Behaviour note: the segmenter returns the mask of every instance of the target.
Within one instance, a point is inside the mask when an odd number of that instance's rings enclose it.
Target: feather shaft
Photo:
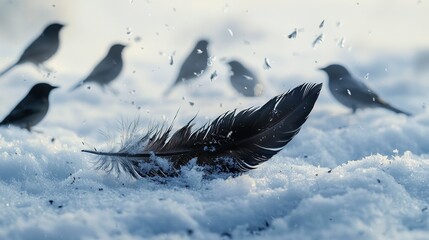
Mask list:
[[[108,172],[127,173],[135,178],[153,176],[170,177],[178,175],[182,167],[190,163],[192,159],[196,159],[196,164],[202,167],[206,174],[220,173],[237,174],[254,169],[262,163],[268,160],[284,148],[293,138],[297,134],[312,110],[321,90],[322,84],[303,84],[291,90],[273,98],[259,108],[252,107],[238,112],[234,110],[222,114],[211,122],[204,125],[196,130],[192,130],[194,118],[184,126],[172,134],[172,125],[166,128],[162,126],[154,129],[142,137],[125,140],[122,144],[122,148],[115,152],[103,152],[88,150],[82,150],[82,152],[99,155],[100,157],[97,167]]]

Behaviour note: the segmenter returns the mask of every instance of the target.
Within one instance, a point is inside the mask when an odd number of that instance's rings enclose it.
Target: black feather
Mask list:
[[[195,131],[191,131],[193,119],[169,137],[173,126],[164,129],[164,127],[150,131],[142,137],[124,143],[122,148],[117,152],[103,152],[83,150],[83,152],[96,154],[101,156],[98,163],[98,168],[110,172],[125,172],[134,177],[161,176],[166,177],[178,175],[181,168],[189,163],[192,159],[196,159],[196,164],[203,167],[205,174],[220,173],[228,173],[235,174],[247,171],[255,168],[260,164],[268,160],[282,149],[299,131],[302,125],[306,120],[314,105],[321,90],[322,84],[303,84],[290,91],[273,98],[260,108],[249,108],[239,112],[233,111],[227,112],[210,122]]]

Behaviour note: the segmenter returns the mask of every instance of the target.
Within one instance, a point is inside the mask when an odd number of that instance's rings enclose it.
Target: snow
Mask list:
[[[5,116],[35,83],[42,81],[61,86],[50,95],[51,107],[47,116],[35,129],[41,132],[30,133],[14,127],[0,128],[0,239],[336,239],[426,239],[429,233],[429,144],[429,113],[426,107],[429,70],[426,62],[429,38],[425,26],[429,4],[424,1],[375,1],[365,0],[357,2],[329,1],[272,2],[242,1],[110,1],[2,1],[0,11],[0,31],[3,39],[0,48],[0,67],[6,66],[15,60],[29,42],[50,22],[59,21],[67,24],[61,33],[61,49],[46,65],[56,72],[47,74],[30,65],[18,66],[0,79],[0,116]],[[92,155],[81,153],[82,149],[108,150],[119,145],[123,132],[121,126],[139,118],[142,131],[156,124],[174,121],[176,130],[194,117],[198,127],[225,111],[263,105],[270,98],[304,82],[327,82],[326,74],[316,69],[331,63],[341,63],[395,107],[412,112],[414,116],[408,117],[380,109],[362,110],[353,115],[333,98],[325,85],[313,111],[299,134],[278,154],[255,170],[235,178],[204,180],[197,168],[191,168],[179,178],[169,179],[164,183],[147,179],[136,180],[110,175],[95,169],[96,158]],[[111,87],[119,93],[105,92],[93,85],[71,93],[67,90],[88,73],[114,42],[126,43],[124,71]],[[209,49],[215,60],[209,70],[189,87],[178,86],[168,98],[161,97],[164,91],[173,81],[182,62],[198,38],[210,38]],[[262,79],[266,90],[261,97],[248,99],[234,92],[229,83],[226,59],[240,59]],[[310,44],[322,32],[325,38],[314,50]],[[268,72],[263,67],[265,58],[273,64]],[[286,37],[298,28],[296,39]],[[338,46],[339,39],[347,39],[343,47]],[[173,53],[175,62],[171,66],[169,58]],[[217,78],[209,79],[212,72],[217,72]],[[16,19],[17,14],[27,17]]]

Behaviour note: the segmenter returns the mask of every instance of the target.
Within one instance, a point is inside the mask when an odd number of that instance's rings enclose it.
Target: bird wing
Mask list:
[[[85,82],[93,81],[94,82],[103,83],[107,81],[107,82],[111,80],[117,76],[117,75],[113,74],[113,68],[117,67],[116,65],[121,64],[119,63],[115,63],[115,61],[111,58],[107,56],[104,59],[97,64],[88,76],[84,81]],[[108,77],[108,79],[104,78]]]
[[[197,54],[194,50],[187,58],[182,65],[177,78],[176,83],[177,83],[183,80],[181,79],[185,79],[185,80],[197,77],[197,75],[202,73],[206,68],[207,67],[208,55],[205,50],[203,53]]]
[[[40,112],[41,109],[42,111],[42,104],[41,104],[30,97],[25,97],[22,101],[18,103],[16,107],[9,113],[1,123],[4,124],[12,123],[25,118],[38,112]]]
[[[52,46],[46,42],[46,40],[43,35],[41,36],[40,36],[35,40],[25,49],[18,62],[21,63],[28,60],[28,59],[32,59],[41,55],[42,55],[51,50]]]

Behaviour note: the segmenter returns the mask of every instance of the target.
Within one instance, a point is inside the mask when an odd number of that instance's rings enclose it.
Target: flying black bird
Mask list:
[[[34,85],[29,92],[16,106],[5,118],[0,124],[1,125],[12,125],[27,129],[29,131],[31,131],[31,128],[40,122],[44,118],[48,111],[49,107],[49,95],[51,91],[58,87],[49,85],[48,83],[39,83]]]
[[[69,90],[72,91],[78,88],[84,84],[92,82],[99,84],[103,89],[119,75],[123,67],[122,52],[126,46],[121,44],[114,44],[109,50],[106,56],[99,62],[88,76],[83,80],[78,83]]]
[[[194,79],[198,77],[205,72],[208,66],[209,55],[208,52],[208,40],[200,40],[186,59],[182,65],[178,75],[173,85],[168,88],[164,93],[164,95],[168,95],[173,89],[176,85]]]
[[[32,63],[39,67],[42,67],[43,63],[53,56],[57,51],[59,47],[60,40],[59,39],[59,33],[61,29],[62,29],[64,25],[57,23],[53,23],[46,27],[40,36],[37,38],[26,48],[17,62],[8,67],[0,73],[0,77],[6,73],[14,67],[21,64],[26,63]]]
[[[235,90],[236,90],[241,94],[247,97],[252,97],[259,96],[262,94],[264,86],[256,77],[252,72],[245,67],[239,62],[235,60],[227,62],[231,68],[231,74],[230,79],[231,83]]]
[[[401,113],[410,116],[411,114],[398,109],[392,106],[383,100],[372,90],[361,81],[353,77],[346,68],[340,65],[336,64],[332,64],[324,68],[319,69],[326,72],[328,76],[329,80],[329,88],[332,94],[339,102],[347,107],[352,109],[353,113],[360,108],[374,108],[379,107],[387,109],[392,111],[396,113]]]
[[[81,151],[101,155],[97,165],[99,169],[118,174],[125,173],[135,178],[156,176],[167,177],[179,176],[181,167],[188,165],[195,158],[196,164],[202,167],[205,174],[228,174],[235,175],[255,168],[260,164],[266,161],[283,149],[288,142],[297,134],[310,113],[318,97],[322,84],[303,84],[290,91],[274,97],[261,107],[257,108],[250,108],[237,112],[236,110],[224,113],[211,122],[193,131],[193,119],[183,127],[170,136],[172,125],[163,131],[162,127],[149,132],[142,136],[135,136],[132,129],[129,139],[124,141],[121,149],[117,152],[102,152],[86,150]]]

